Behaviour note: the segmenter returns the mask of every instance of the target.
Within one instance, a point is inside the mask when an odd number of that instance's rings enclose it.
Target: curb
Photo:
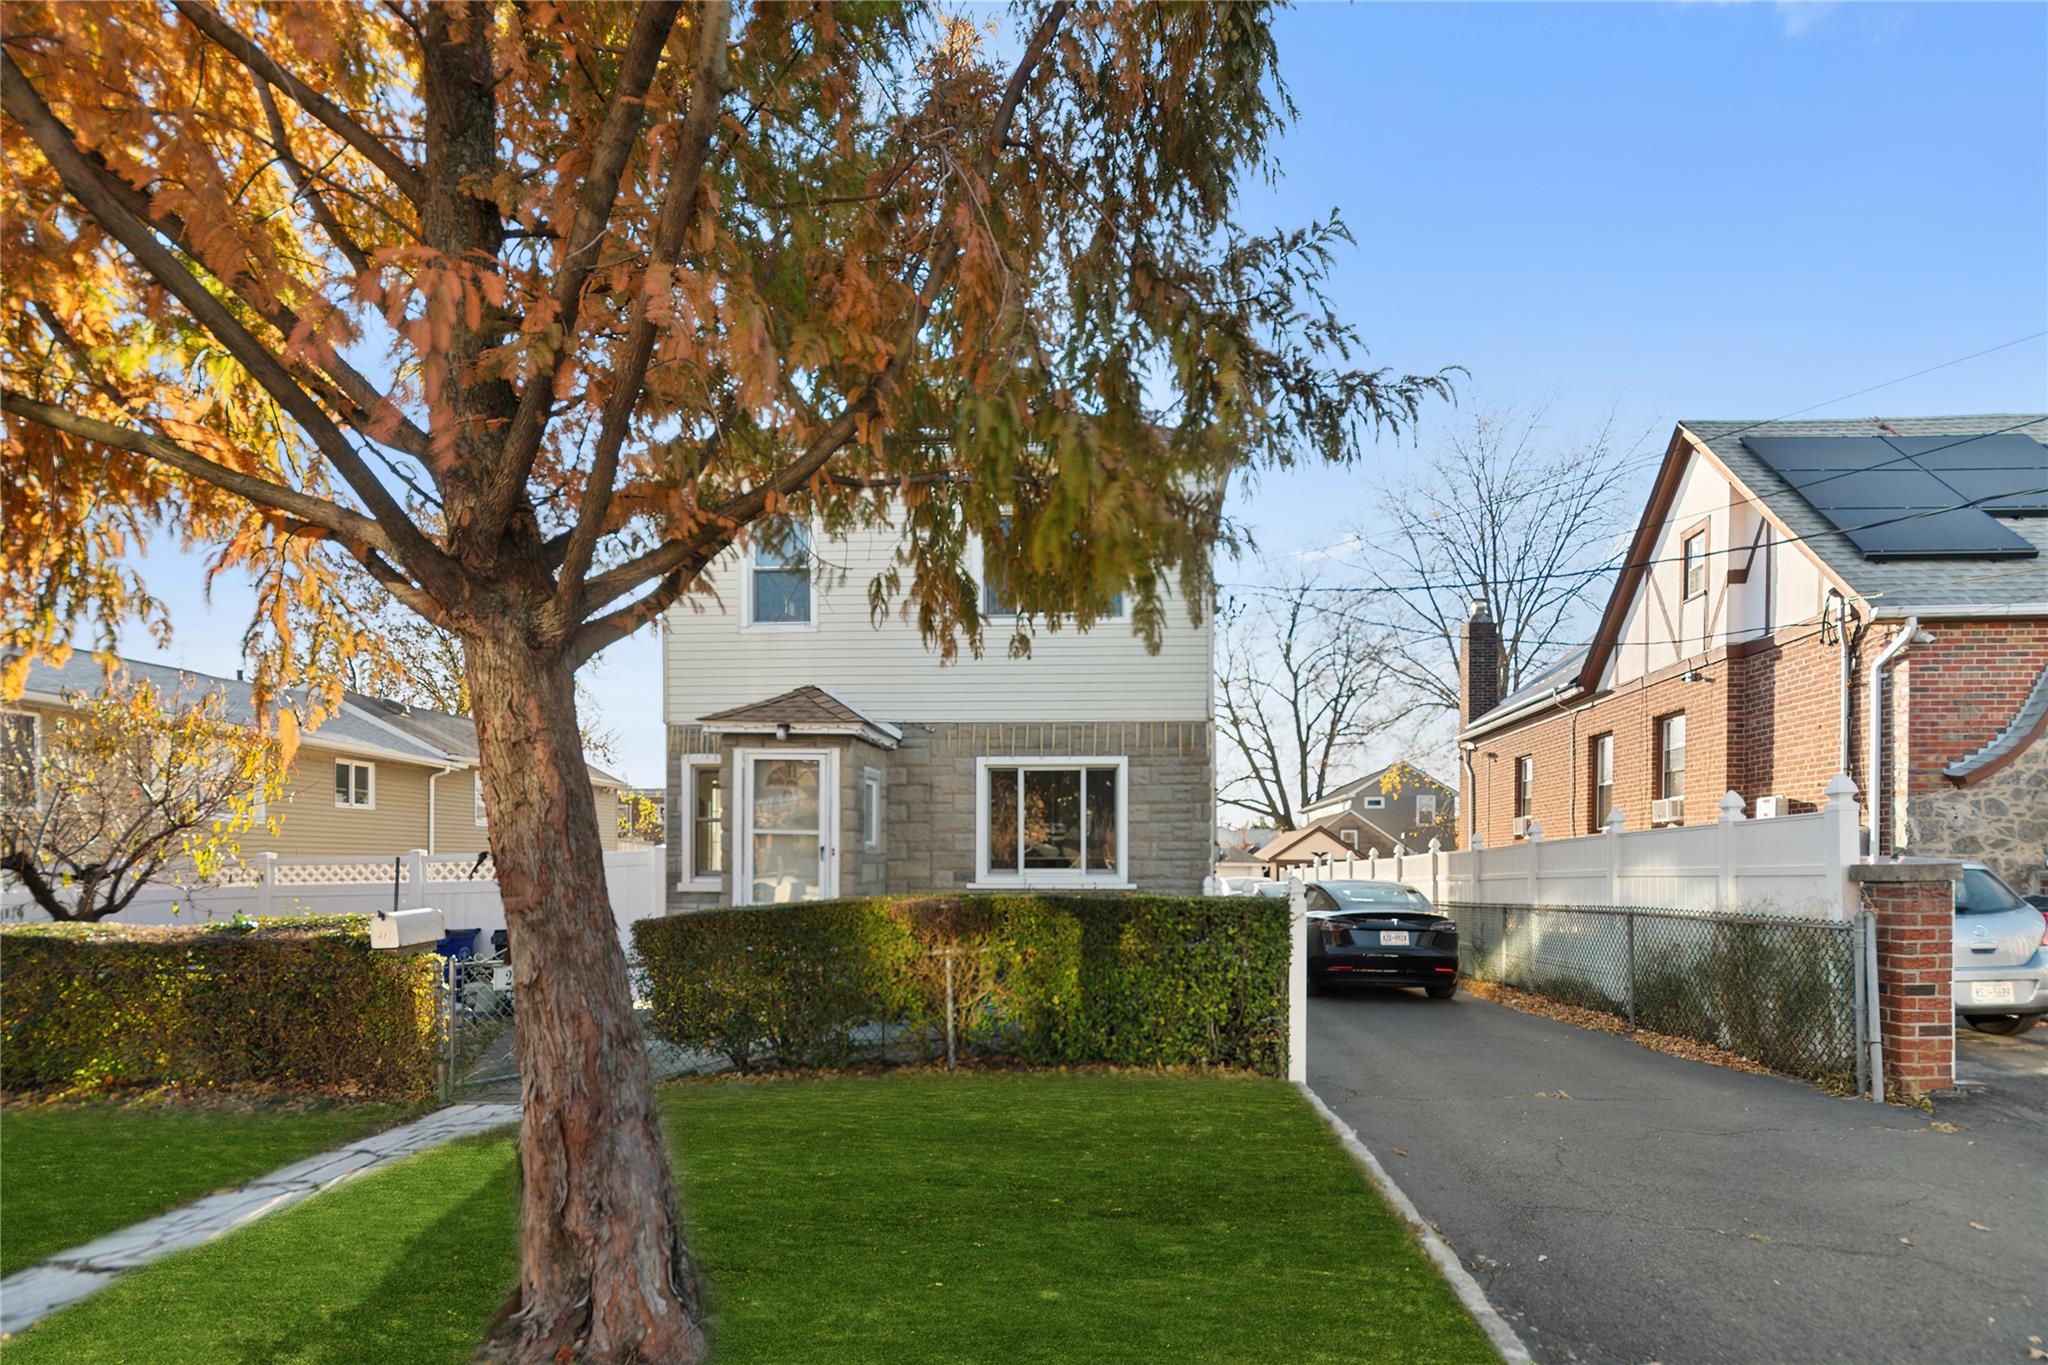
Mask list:
[[[1439,1232],[1424,1219],[1404,1191],[1398,1186],[1353,1128],[1327,1105],[1304,1081],[1294,1083],[1330,1128],[1393,1210],[1415,1233],[1429,1257],[1490,1340],[1506,1365],[1534,1365],[1534,1358],[1520,1337],[1486,1297],[1484,1291]]]

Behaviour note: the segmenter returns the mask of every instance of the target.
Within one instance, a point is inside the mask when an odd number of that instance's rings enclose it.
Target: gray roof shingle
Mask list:
[[[2048,557],[1999,560],[1945,559],[1869,560],[1776,472],[1744,445],[1741,436],[1860,437],[1879,436],[1969,436],[2011,431],[2048,443],[2048,415],[2020,413],[1938,417],[1805,420],[1766,422],[1686,420],[1678,425],[1703,444],[1859,596],[1870,600],[1880,616],[1897,617],[1942,608],[1981,612],[2048,613]],[[2043,551],[2048,551],[2048,517],[1999,515],[1997,521]],[[2043,445],[2043,485],[2048,485],[2048,444]]]

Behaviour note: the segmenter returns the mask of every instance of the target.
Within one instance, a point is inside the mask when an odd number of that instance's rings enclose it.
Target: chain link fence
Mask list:
[[[1719,1047],[1776,1070],[1845,1088],[1863,1089],[1863,921],[1764,915],[1718,914],[1612,906],[1543,906],[1444,902],[1439,906],[1459,923],[1461,974],[1626,1019],[1631,1026]]]
[[[500,958],[486,959],[446,959],[443,963],[443,1004],[445,1028],[444,1098],[471,1097],[473,1091],[517,1085],[516,1025],[511,964]]]

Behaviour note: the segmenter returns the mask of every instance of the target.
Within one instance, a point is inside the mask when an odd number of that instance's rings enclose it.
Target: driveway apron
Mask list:
[[[2048,1101],[2048,1031],[2010,1040],[1996,1067],[1965,1061],[1965,1079],[1984,1073],[1986,1089],[1926,1112],[1827,1096],[1802,1083],[1699,1064],[1464,996],[1438,1003],[1415,992],[1357,993],[1318,998],[1310,1007],[1309,1084],[1356,1129],[1427,1218],[1433,1220],[1542,1362],[1985,1362],[2029,1359],[2030,1336],[2048,1338],[2048,1127],[2033,1119]]]

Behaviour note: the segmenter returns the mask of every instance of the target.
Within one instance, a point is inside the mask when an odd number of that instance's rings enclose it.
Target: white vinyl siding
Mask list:
[[[665,715],[668,723],[687,726],[706,714],[756,701],[802,684],[816,684],[885,720],[933,723],[1209,720],[1212,713],[1211,627],[1190,625],[1185,607],[1170,600],[1160,652],[1152,655],[1127,623],[1101,622],[1089,631],[1038,629],[1029,658],[1009,656],[1009,623],[993,623],[985,633],[983,657],[974,658],[963,642],[956,662],[942,666],[937,651],[926,647],[915,624],[890,610],[878,624],[871,617],[867,595],[871,580],[895,566],[896,536],[885,532],[858,532],[818,547],[818,562],[835,566],[813,583],[814,626],[810,629],[744,630],[738,610],[744,579],[741,556],[731,551],[714,563],[706,584],[719,595],[684,601],[665,620]]]

